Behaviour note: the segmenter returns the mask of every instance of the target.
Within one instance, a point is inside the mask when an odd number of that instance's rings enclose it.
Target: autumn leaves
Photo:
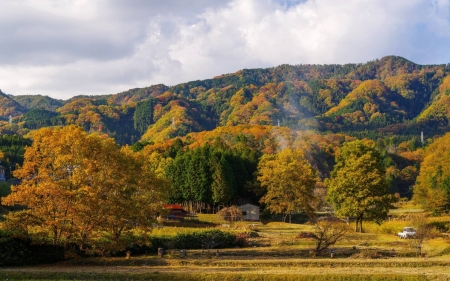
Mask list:
[[[313,190],[318,179],[315,171],[305,157],[301,150],[284,149],[279,154],[266,154],[261,159],[258,168],[258,179],[267,193],[261,198],[260,202],[266,205],[271,212],[283,215],[283,221],[285,221],[287,216],[294,212],[304,211],[312,216],[314,210],[312,206],[315,199],[313,195]]]
[[[285,221],[290,214],[302,211],[313,217],[317,199],[314,195],[314,190],[320,181],[317,167],[320,163],[311,161],[307,149],[285,149],[278,152],[259,155],[249,146],[242,143],[245,139],[243,135],[235,136],[237,143],[233,149],[217,137],[214,142],[194,148],[184,147],[180,139],[163,153],[150,150],[146,147],[140,152],[134,152],[128,147],[119,147],[112,138],[97,134],[88,134],[76,125],[60,128],[44,128],[34,132],[32,145],[26,149],[24,164],[13,173],[21,182],[12,188],[13,192],[2,200],[2,205],[21,206],[22,210],[10,213],[4,225],[18,236],[29,238],[33,235],[44,241],[51,242],[55,245],[76,245],[81,249],[89,249],[95,251],[123,249],[135,231],[145,231],[160,212],[161,206],[169,200],[176,202],[195,202],[198,212],[210,205],[214,210],[220,205],[227,205],[244,200],[260,203],[271,212],[283,215]],[[363,231],[362,220],[382,221],[386,216],[394,197],[388,193],[389,182],[386,176],[384,159],[372,141],[347,141],[335,152],[336,162],[333,170],[325,183],[328,192],[327,199],[339,216],[356,218],[356,231]],[[415,189],[415,199],[440,211],[448,207],[448,147],[448,135],[428,146]]]
[[[110,138],[95,134],[89,135],[76,125],[62,128],[46,128],[33,132],[33,145],[26,150],[24,165],[14,172],[14,176],[21,180],[19,185],[12,187],[12,194],[2,200],[2,204],[27,206],[26,210],[10,213],[8,223],[12,230],[22,232],[17,235],[27,235],[32,228],[34,233],[46,233],[44,239],[51,239],[54,245],[76,244],[82,249],[88,245],[95,248],[96,244],[120,250],[124,245],[123,237],[137,225],[146,226],[156,216],[164,200],[164,182],[155,177],[142,157],[126,148],[121,148]],[[14,220],[26,214],[39,220]]]

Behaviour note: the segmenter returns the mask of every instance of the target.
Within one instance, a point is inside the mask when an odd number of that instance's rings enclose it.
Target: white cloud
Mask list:
[[[429,1],[370,1],[348,0],[344,1],[320,0],[310,0],[289,8],[281,7],[274,2],[266,1],[263,8],[259,7],[260,1],[254,0],[234,1],[229,7],[203,14],[199,27],[194,31],[188,31],[190,40],[180,41],[181,48],[174,56],[181,61],[215,61],[219,58],[227,56],[241,58],[235,62],[235,68],[266,66],[287,63],[295,64],[302,63],[337,63],[364,62],[387,55],[401,55],[420,63],[435,63],[449,60],[449,55],[444,51],[425,59],[419,54],[434,51],[429,49],[429,42],[433,42],[447,49],[449,37],[448,12],[443,12],[442,6],[448,5],[448,1],[441,1],[439,8],[434,7]],[[193,53],[187,58],[187,52],[195,47],[202,50],[202,53]],[[430,41],[423,42],[420,37],[426,35]],[[422,35],[417,26],[423,26]],[[250,16],[247,11],[252,11]],[[203,68],[197,64],[197,68]]]
[[[228,1],[184,0],[151,1],[141,0],[124,1],[114,0],[80,0],[12,1],[0,0],[0,35],[0,89],[9,94],[42,94],[65,99],[78,94],[112,94],[131,88],[163,83],[170,85],[197,79],[204,79],[245,68],[270,67],[285,63],[294,64],[306,63],[317,64],[364,62],[388,55],[399,55],[421,64],[450,62],[450,26],[449,22],[450,0],[344,0],[232,0]]]

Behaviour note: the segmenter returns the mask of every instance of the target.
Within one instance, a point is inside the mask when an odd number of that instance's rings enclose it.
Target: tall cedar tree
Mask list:
[[[211,186],[212,192],[212,199],[215,204],[227,204],[231,200],[234,195],[235,191],[235,180],[234,175],[232,170],[229,166],[223,155],[219,158],[221,159],[216,159],[215,164],[214,162],[212,166],[213,172],[212,177],[213,181]]]
[[[172,187],[170,202],[185,203],[192,207],[195,211],[201,211],[202,208],[228,204],[242,194],[246,195],[244,191],[247,183],[253,179],[248,170],[252,163],[238,154],[238,152],[234,152],[227,148],[212,146],[206,143],[204,146],[196,148],[192,150],[179,150],[173,160],[167,161],[165,168],[165,177],[170,180]]]

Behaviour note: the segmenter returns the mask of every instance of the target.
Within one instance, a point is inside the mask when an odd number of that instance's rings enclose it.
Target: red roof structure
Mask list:
[[[166,204],[162,207],[165,209],[176,210],[183,210],[183,207],[181,205],[177,204]]]
[[[163,206],[163,208],[171,211],[169,213],[167,217],[169,219],[181,220],[187,217],[191,218],[196,216],[195,215],[190,213],[189,212],[184,210],[182,206],[177,204],[167,204]]]

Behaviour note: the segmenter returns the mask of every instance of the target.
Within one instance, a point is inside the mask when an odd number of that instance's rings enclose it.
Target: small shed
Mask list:
[[[5,181],[6,179],[5,173],[6,169],[4,166],[0,165],[0,181]]]
[[[165,208],[163,209],[169,210],[169,213],[167,217],[169,219],[173,219],[180,220],[186,218],[184,217],[189,217],[192,215],[187,211],[185,211],[181,205],[177,204],[167,204],[163,206]]]
[[[259,207],[251,204],[247,204],[237,207],[242,211],[243,219],[243,220],[248,221],[259,221],[260,219],[260,215],[259,217],[260,212],[258,211],[260,211]]]

